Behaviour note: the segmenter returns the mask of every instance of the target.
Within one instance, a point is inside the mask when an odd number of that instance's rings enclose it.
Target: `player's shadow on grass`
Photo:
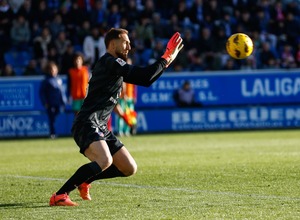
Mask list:
[[[49,207],[49,205],[47,204],[36,204],[32,203],[34,204],[22,203],[7,203],[5,204],[0,204],[0,209],[6,209],[15,208],[13,209],[20,208],[40,208]]]

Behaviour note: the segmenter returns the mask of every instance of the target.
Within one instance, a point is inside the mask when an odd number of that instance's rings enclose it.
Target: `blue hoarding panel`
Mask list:
[[[6,83],[8,84],[1,85],[0,88],[0,109],[3,110],[15,110],[24,109],[22,110],[29,109],[33,109],[35,101],[34,96],[34,89],[32,83]]]
[[[49,136],[49,131],[48,118],[45,112],[35,111],[29,112],[20,112],[0,113],[0,138],[19,137],[30,137]],[[74,115],[73,113],[61,113],[57,118],[55,125],[56,131],[58,136],[68,136],[72,133],[70,132]]]
[[[206,74],[189,73],[185,74],[165,74],[149,88],[138,87],[137,107],[138,113],[138,133],[155,132],[186,131],[247,129],[282,128],[300,128],[300,72],[294,71],[261,72],[249,73],[238,72],[230,74],[226,72]],[[49,135],[48,120],[39,98],[39,90],[42,77],[9,77],[0,79],[0,138],[9,137],[22,137],[45,136]],[[173,92],[180,87],[185,80],[189,80],[194,88],[197,100],[203,104],[204,108],[180,109],[174,107]],[[65,112],[57,118],[57,135],[69,135],[74,115],[70,112]],[[66,86],[66,77],[62,78]],[[68,111],[71,106],[66,106]]]
[[[191,109],[182,109],[166,110],[168,109],[138,111],[138,133],[151,132],[187,131],[219,130],[236,130],[255,129],[296,128],[300,128],[300,106],[277,106],[275,107],[265,106],[259,107],[224,108],[213,108]]]
[[[41,82],[44,77],[12,77],[10,78],[0,79],[0,111],[43,111],[44,109],[40,101],[39,92]],[[65,90],[66,88],[66,77],[62,77]]]
[[[228,105],[269,104],[280,104],[287,103],[291,104],[300,103],[300,73],[295,71],[293,72],[269,72],[251,73],[251,74],[240,72],[236,74],[221,73],[201,74],[166,74],[148,88],[142,87],[138,87],[138,92],[137,107],[143,108],[152,107],[171,107],[175,106],[173,98],[173,94],[183,83],[186,80],[190,81],[192,86],[195,91],[195,96],[196,100],[206,106]]]
[[[186,80],[190,81],[195,92],[195,98],[205,106],[232,105],[240,105],[279,104],[293,104],[300,103],[300,72],[277,72],[244,73],[240,72],[230,74],[222,72],[223,73],[198,74],[194,73],[184,74],[164,74],[161,78],[148,88],[142,87],[138,87],[138,93],[136,107],[139,108],[165,107],[174,107],[175,105],[173,98],[173,94],[182,84]],[[19,77],[21,78],[0,79],[0,111],[6,111],[43,110],[39,96],[39,89],[41,81],[44,77]],[[63,81],[66,89],[66,80],[63,76]]]

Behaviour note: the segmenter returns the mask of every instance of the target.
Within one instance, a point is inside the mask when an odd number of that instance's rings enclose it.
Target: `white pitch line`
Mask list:
[[[234,197],[243,197],[259,199],[276,199],[281,200],[296,201],[300,201],[300,198],[294,197],[281,196],[269,195],[247,194],[242,194],[231,192],[214,191],[206,190],[201,190],[185,188],[160,187],[158,186],[137,185],[135,184],[126,184],[110,182],[105,182],[102,180],[103,181],[99,181],[93,182],[93,184],[106,185],[122,187],[131,188],[150,189],[154,190],[175,191],[183,192],[198,193],[209,194],[220,195],[224,195]],[[63,182],[67,180],[60,178],[39,177],[33,176],[10,175],[0,175],[0,176],[5,177],[15,178],[22,179],[29,179],[43,181],[58,181]]]

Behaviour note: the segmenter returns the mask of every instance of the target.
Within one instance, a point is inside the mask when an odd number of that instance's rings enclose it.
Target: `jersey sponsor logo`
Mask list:
[[[116,61],[122,66],[124,66],[126,63],[123,59],[119,58],[117,58]]]
[[[104,137],[104,133],[100,131],[98,127],[96,128],[96,132],[100,137]]]

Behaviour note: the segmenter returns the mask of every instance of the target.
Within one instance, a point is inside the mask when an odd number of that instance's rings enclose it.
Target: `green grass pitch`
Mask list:
[[[138,173],[134,176],[126,178],[118,178],[94,182],[91,189],[92,201],[82,201],[79,196],[77,190],[70,194],[71,199],[79,203],[79,207],[48,207],[49,197],[76,171],[79,166],[89,161],[78,152],[77,146],[71,138],[20,140],[0,140],[0,220],[17,219],[72,219],[76,220],[103,219],[150,219],[176,219],[180,220],[201,219],[300,219],[300,130],[283,131],[214,132],[173,134],[140,135],[121,139],[138,163]]]

